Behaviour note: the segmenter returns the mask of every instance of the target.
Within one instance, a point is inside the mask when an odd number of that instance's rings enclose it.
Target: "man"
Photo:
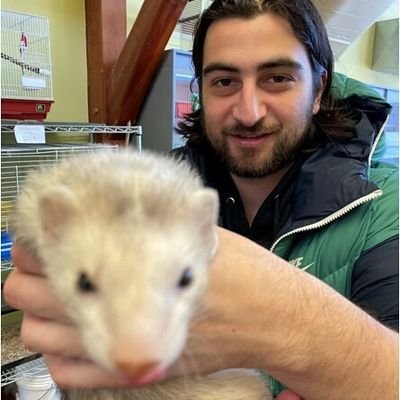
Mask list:
[[[180,128],[189,139],[186,147],[175,152],[195,164],[207,183],[219,191],[221,203],[220,223],[229,230],[219,229],[220,249],[210,271],[210,289],[204,301],[208,316],[191,330],[192,336],[202,338],[188,343],[187,353],[195,360],[195,372],[204,373],[226,368],[244,367],[264,370],[288,388],[277,397],[281,400],[304,398],[308,400],[364,399],[397,399],[397,345],[398,305],[396,169],[372,160],[371,149],[375,150],[389,106],[367,96],[352,96],[333,102],[332,77],[333,57],[322,21],[310,1],[261,0],[216,0],[200,19],[194,42],[193,59],[200,90],[200,109],[189,116]],[[126,384],[122,377],[111,377],[87,361],[78,362],[73,357],[84,357],[75,329],[60,317],[62,311],[46,287],[39,265],[20,248],[14,247],[14,261],[18,268],[6,284],[7,302],[27,311],[21,335],[28,346],[45,354],[56,381],[65,386],[117,386]],[[172,377],[191,366],[179,361],[169,372]],[[274,382],[274,392],[282,390]],[[272,249],[280,258],[265,249]]]

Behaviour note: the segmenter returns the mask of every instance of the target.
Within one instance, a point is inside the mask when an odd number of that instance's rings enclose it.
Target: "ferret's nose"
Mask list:
[[[135,362],[130,359],[120,359],[115,359],[116,366],[120,371],[128,376],[135,377],[140,377],[146,375],[156,369],[160,365],[160,361],[155,361],[151,360],[149,361]]]

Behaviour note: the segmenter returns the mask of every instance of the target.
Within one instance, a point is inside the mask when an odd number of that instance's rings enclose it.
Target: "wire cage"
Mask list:
[[[50,45],[49,23],[48,18],[5,10],[1,10],[1,64],[2,118],[32,119],[44,119],[53,101],[52,76]]]
[[[12,241],[9,231],[8,220],[16,199],[29,172],[39,167],[55,164],[64,158],[69,157],[77,153],[83,153],[98,151],[98,150],[115,151],[118,149],[118,145],[98,144],[75,145],[61,144],[55,144],[53,145],[46,144],[42,145],[3,145],[1,149],[1,253],[1,269],[3,273],[11,268],[10,257],[10,249]]]

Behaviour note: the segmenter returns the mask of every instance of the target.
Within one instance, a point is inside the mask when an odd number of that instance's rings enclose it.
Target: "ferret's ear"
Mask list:
[[[193,216],[196,222],[200,228],[202,234],[207,237],[210,233],[214,234],[214,228],[217,223],[218,219],[219,207],[219,198],[217,192],[214,190],[209,188],[206,188],[195,191],[193,194],[192,205]]]
[[[45,235],[48,239],[58,239],[61,232],[66,224],[77,216],[78,202],[76,198],[70,190],[63,186],[59,186],[50,189],[39,199],[39,206],[40,218],[43,231]]]

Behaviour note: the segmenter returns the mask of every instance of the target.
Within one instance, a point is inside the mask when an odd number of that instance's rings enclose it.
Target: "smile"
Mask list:
[[[229,135],[230,140],[237,145],[244,147],[254,147],[260,145],[270,139],[272,135],[272,133],[264,133],[266,134],[248,135]]]

